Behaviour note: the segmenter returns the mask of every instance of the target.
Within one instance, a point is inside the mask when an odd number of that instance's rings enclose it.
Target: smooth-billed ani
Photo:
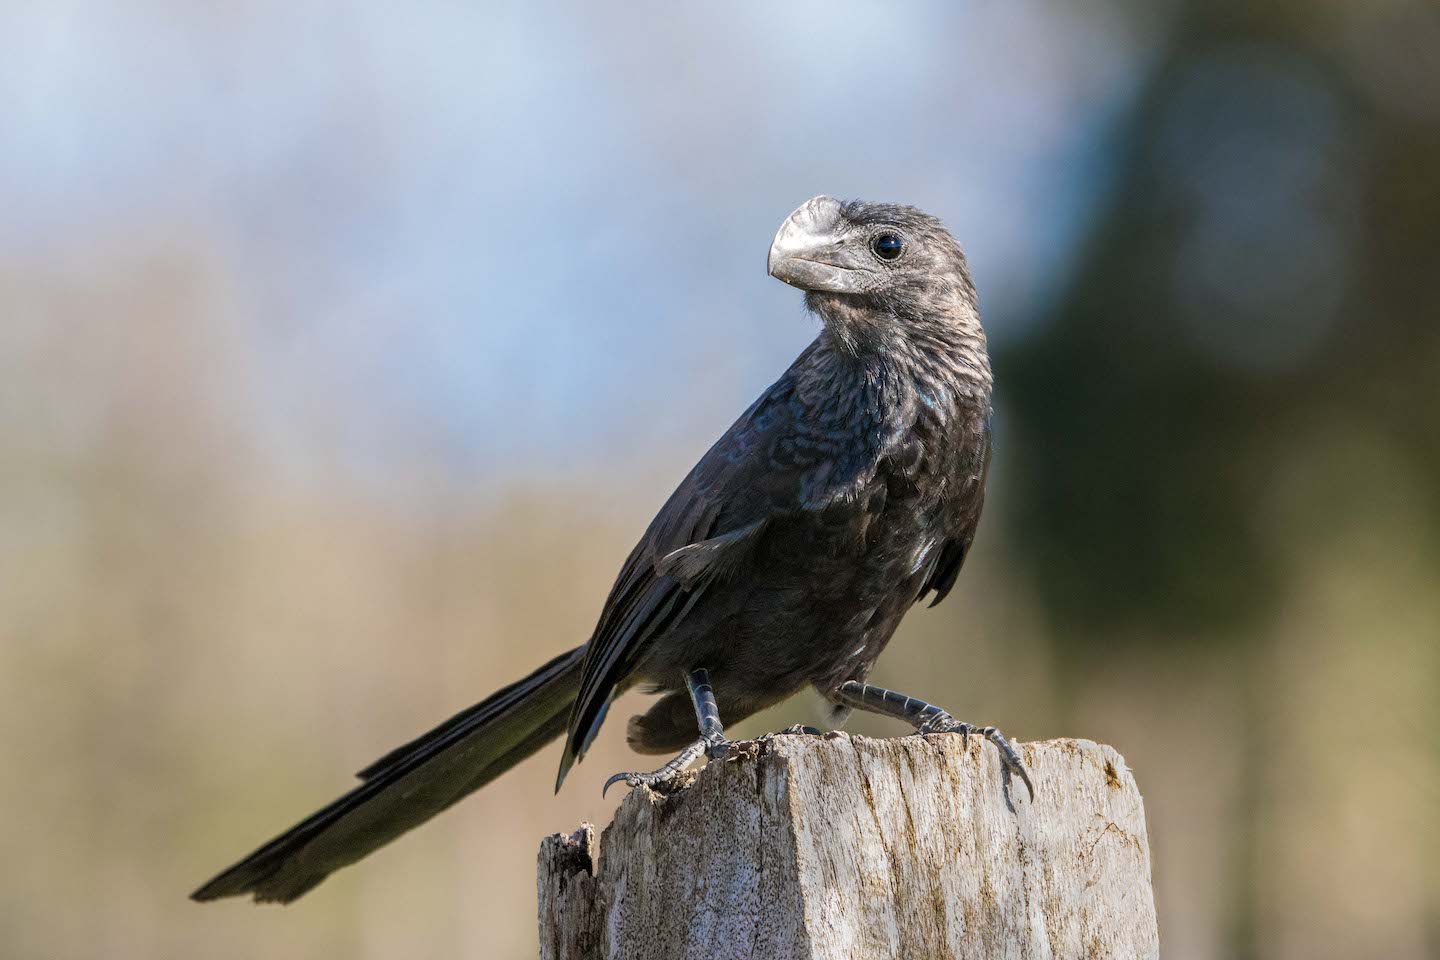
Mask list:
[[[630,720],[627,740],[640,753],[681,753],[657,771],[613,776],[634,786],[668,781],[702,753],[718,758],[728,750],[720,718],[733,723],[812,684],[833,706],[837,725],[853,707],[903,718],[922,732],[980,732],[998,748],[1007,803],[1012,772],[1031,784],[1018,756],[997,730],[959,722],[937,707],[865,683],[866,675],[911,605],[930,596],[936,604],[950,592],[975,536],[989,468],[992,374],[966,258],[940,221],[912,207],[836,200],[820,195],[795,210],[779,228],[769,252],[768,273],[806,292],[806,305],[824,322],[820,335],[699,461],[662,508],[620,571],[590,640],[362,770],[362,784],[217,876],[193,894],[198,901],[249,893],[258,901],[289,901],[488,782],[556,737],[566,735],[556,788],[596,735],[614,697],[637,684],[661,695],[647,712]]]

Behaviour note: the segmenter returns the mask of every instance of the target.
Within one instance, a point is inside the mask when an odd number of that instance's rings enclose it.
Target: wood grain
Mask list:
[[[1158,956],[1158,937],[1142,798],[1124,759],[1113,748],[1077,739],[1018,745],[1037,787],[1033,804],[1020,788],[1014,814],[1004,804],[995,749],[972,736],[967,749],[958,734],[878,740],[835,733],[823,737],[784,736],[740,744],[730,759],[710,764],[668,797],[641,787],[628,796],[598,843],[591,828],[543,841],[539,865],[541,956],[547,960],[641,958],[1150,958]]]

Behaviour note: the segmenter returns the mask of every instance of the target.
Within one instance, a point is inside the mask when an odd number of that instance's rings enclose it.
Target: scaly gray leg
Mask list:
[[[602,790],[602,796],[615,783],[623,780],[629,787],[666,785],[674,781],[680,773],[703,753],[710,759],[723,759],[729,753],[729,742],[725,738],[714,693],[706,668],[696,668],[686,675],[687,686],[695,709],[700,738],[688,746],[677,756],[655,771],[647,773],[635,772],[618,773],[607,780]]]
[[[687,675],[687,685],[696,713],[697,723],[705,752],[710,759],[723,759],[728,753],[729,744],[725,738],[716,700],[707,669],[697,667]]]
[[[1011,774],[1018,775],[1025,784],[1033,803],[1034,788],[1019,755],[996,727],[983,727],[957,720],[941,708],[891,690],[857,681],[846,681],[836,692],[837,699],[847,706],[896,718],[910,723],[919,734],[960,732],[968,746],[968,735],[977,733],[993,743],[1000,752],[1002,767],[1002,788],[1007,808],[1014,812],[1011,794]]]

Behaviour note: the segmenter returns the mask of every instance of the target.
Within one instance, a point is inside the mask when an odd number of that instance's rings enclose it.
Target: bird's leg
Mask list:
[[[1025,783],[1032,802],[1035,798],[1033,785],[1019,755],[996,727],[979,727],[970,723],[956,720],[945,710],[915,698],[880,687],[853,680],[842,684],[834,695],[843,705],[896,718],[911,724],[918,733],[960,733],[967,744],[970,733],[977,733],[994,744],[999,751],[1002,765],[1002,789],[1007,807],[1014,812],[1011,794],[1012,773]]]
[[[647,773],[637,772],[618,773],[607,780],[602,791],[602,795],[616,782],[623,781],[632,788],[642,785],[651,787],[668,785],[678,778],[680,773],[703,754],[710,759],[722,759],[728,755],[730,743],[725,737],[713,689],[706,668],[697,668],[688,672],[686,678],[687,686],[695,711],[700,737],[674,758],[655,771]]]
[[[729,743],[725,738],[716,700],[707,669],[697,668],[687,673],[687,685],[696,713],[697,722],[706,755],[711,759],[722,759],[729,753]]]

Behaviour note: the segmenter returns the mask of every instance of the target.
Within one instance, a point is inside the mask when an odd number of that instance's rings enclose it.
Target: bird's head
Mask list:
[[[828,196],[815,196],[789,215],[776,233],[768,257],[769,274],[807,292],[806,304],[824,319],[829,329],[846,345],[861,350],[868,344],[880,345],[894,336],[918,328],[948,327],[978,334],[979,326],[975,294],[964,253],[941,221],[911,206],[853,201],[844,203]]]

